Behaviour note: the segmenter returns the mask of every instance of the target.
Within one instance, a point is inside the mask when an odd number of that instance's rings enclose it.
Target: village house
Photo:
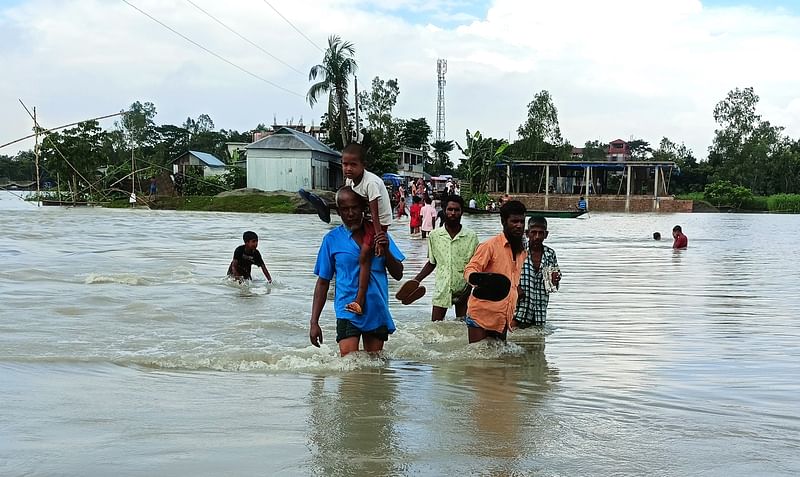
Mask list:
[[[247,187],[268,191],[296,191],[301,188],[312,189],[334,190],[343,183],[343,177],[341,163],[341,154],[310,135],[289,127],[282,127],[246,146]]]
[[[202,173],[203,177],[207,177],[225,174],[227,165],[219,159],[213,155],[208,153],[196,151],[187,151],[176,158],[172,161],[173,173],[178,173],[187,174],[191,171]]]
[[[398,157],[397,167],[399,175],[407,179],[414,178],[425,178],[424,167],[425,160],[423,151],[403,146],[397,151]]]

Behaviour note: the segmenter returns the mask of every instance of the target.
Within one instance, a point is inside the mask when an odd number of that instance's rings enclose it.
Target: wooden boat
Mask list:
[[[572,210],[529,210],[525,213],[527,217],[536,216],[541,216],[547,218],[577,218],[587,213],[586,211]],[[499,210],[492,210],[494,211],[466,207],[464,212],[471,214],[479,215],[492,214],[499,214]]]

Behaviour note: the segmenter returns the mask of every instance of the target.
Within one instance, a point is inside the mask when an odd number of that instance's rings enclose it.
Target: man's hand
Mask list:
[[[557,290],[558,289],[560,284],[561,276],[560,272],[552,272],[551,276],[552,282],[555,286]]]
[[[312,345],[319,348],[321,343],[323,342],[323,334],[321,329],[318,323],[313,323],[313,321],[310,325],[309,335],[310,341]]]
[[[512,318],[511,322],[510,323],[509,330],[512,332],[517,330],[519,326],[519,322],[515,319]]]

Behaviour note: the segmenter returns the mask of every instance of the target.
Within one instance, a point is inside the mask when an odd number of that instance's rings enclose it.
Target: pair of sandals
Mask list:
[[[484,272],[475,272],[470,275],[469,282],[473,285],[472,294],[475,298],[491,301],[500,301],[506,298],[510,292],[511,284],[510,280],[505,275],[496,273]],[[395,296],[404,305],[409,305],[425,295],[426,289],[419,281],[413,279],[405,282]]]

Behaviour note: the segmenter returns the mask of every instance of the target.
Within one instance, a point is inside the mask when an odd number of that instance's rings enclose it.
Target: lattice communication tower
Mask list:
[[[436,140],[441,141],[445,141],[445,100],[444,91],[446,82],[445,79],[445,75],[447,71],[447,59],[437,59],[437,66],[438,87],[437,104],[436,135]]]

